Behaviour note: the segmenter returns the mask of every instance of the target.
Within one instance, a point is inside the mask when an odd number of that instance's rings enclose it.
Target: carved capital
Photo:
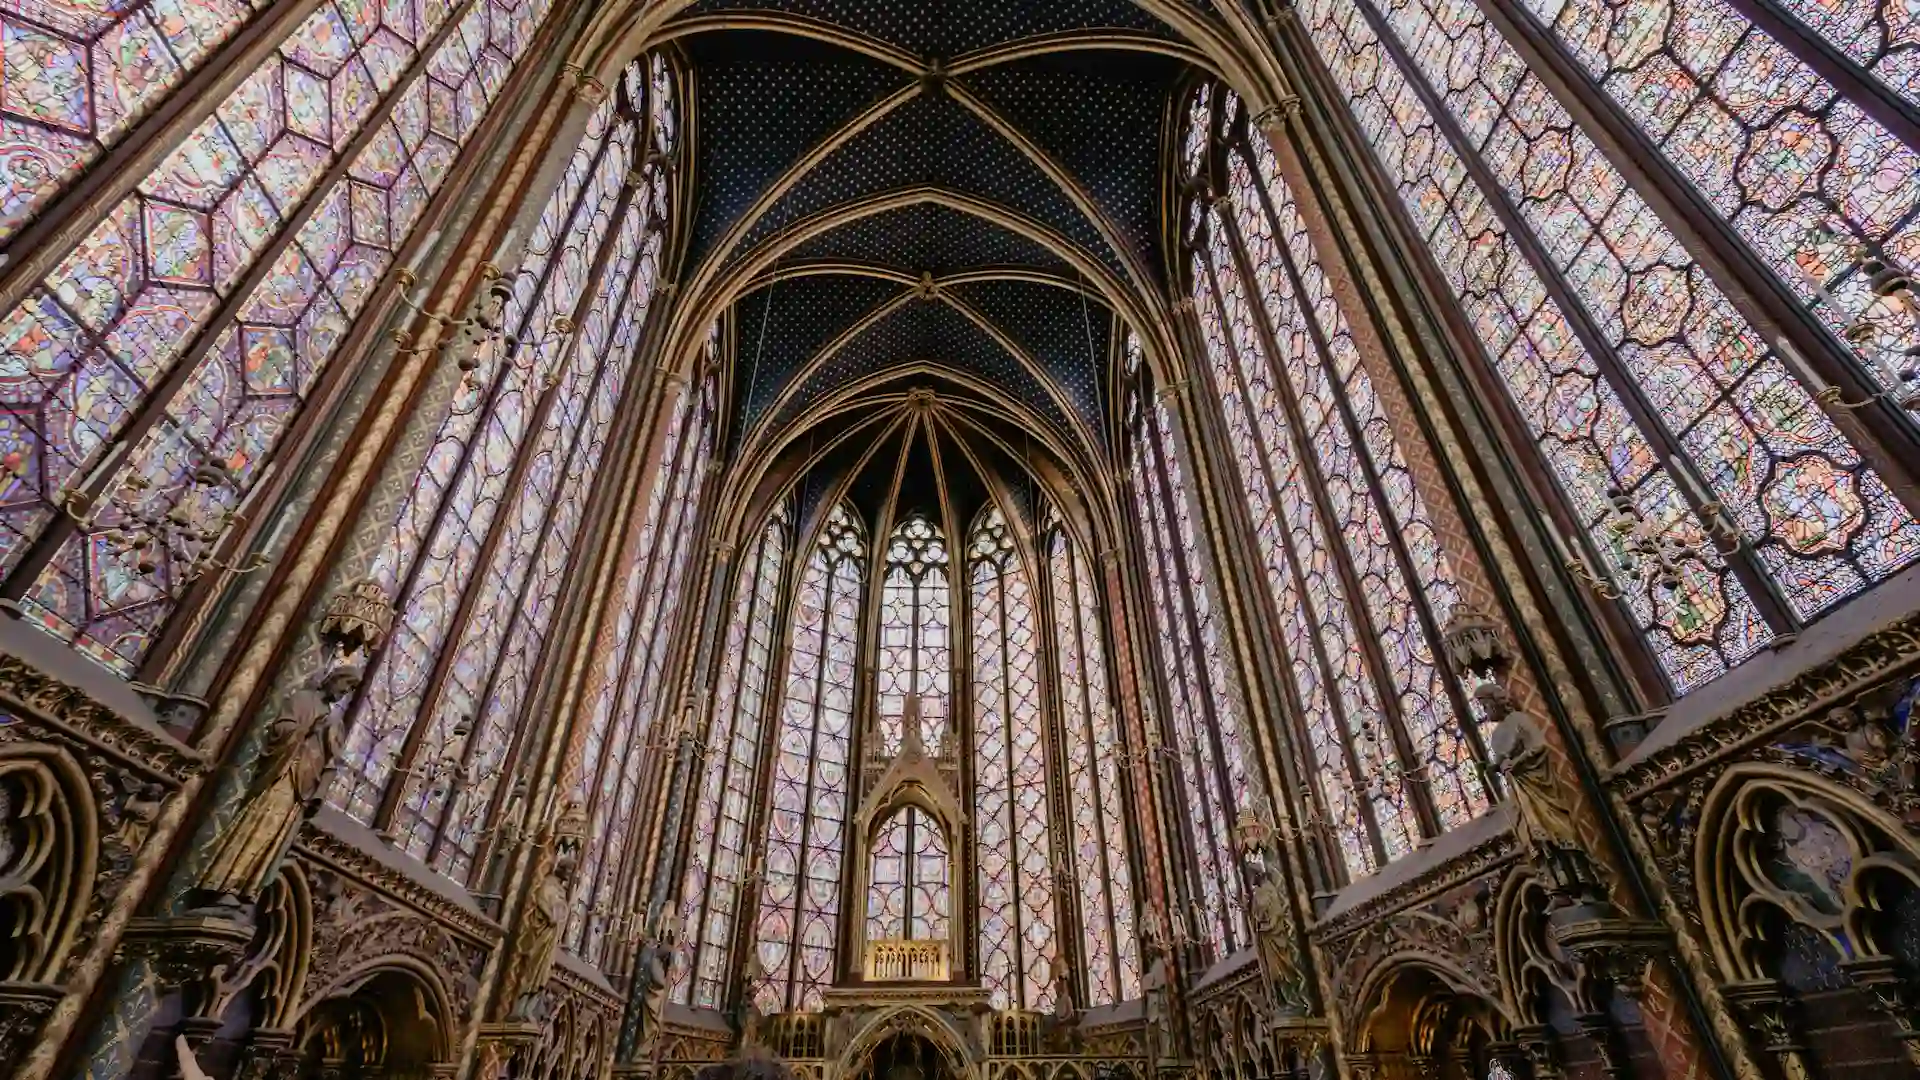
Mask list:
[[[323,643],[342,653],[361,651],[370,653],[380,648],[391,629],[395,616],[395,607],[383,588],[372,579],[360,579],[327,599],[317,633]]]
[[[270,1029],[261,1029],[254,1032],[241,1052],[234,1073],[234,1080],[297,1080],[304,1060],[295,1045],[294,1032]]]
[[[1789,1076],[1808,1076],[1803,1056],[1805,1047],[1800,1036],[1798,1006],[1780,983],[1762,979],[1728,984],[1723,989],[1726,998],[1741,1018],[1755,1045],[1778,1060],[1784,1073]]]
[[[1555,941],[1574,957],[1584,983],[1595,989],[1591,996],[1599,1000],[1601,988],[1609,988],[1637,1002],[1644,992],[1648,973],[1653,962],[1668,951],[1667,928],[1662,923],[1613,917],[1577,918],[1580,914],[1599,913],[1590,908],[1576,907],[1565,910],[1570,917],[1561,922],[1559,913],[1550,925]],[[1596,999],[1591,1006],[1597,1011],[1603,1010],[1604,1002]]]

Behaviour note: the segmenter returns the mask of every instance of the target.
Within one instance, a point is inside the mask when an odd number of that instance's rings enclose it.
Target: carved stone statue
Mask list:
[[[1508,776],[1517,818],[1516,824],[1526,842],[1534,846],[1547,845],[1577,849],[1581,844],[1575,824],[1573,803],[1552,773],[1544,737],[1535,721],[1524,713],[1511,713],[1501,722],[1492,735],[1489,748],[1500,769]]]
[[[677,931],[669,924],[663,924],[651,935],[642,948],[635,972],[635,984],[640,1010],[639,1046],[648,1046],[659,1033],[666,992],[670,982],[672,958],[678,943]]]
[[[1075,1009],[1070,965],[1063,954],[1056,950],[1049,960],[1050,981],[1054,992],[1054,1016],[1063,1024],[1072,1022],[1078,1014]]]
[[[1310,1006],[1305,975],[1301,968],[1291,906],[1276,874],[1260,871],[1251,875],[1255,882],[1250,890],[1248,915],[1256,945],[1259,962],[1273,992],[1276,1004],[1283,1008],[1305,1010]]]
[[[759,1008],[758,994],[768,975],[767,971],[756,947],[750,947],[740,972],[740,982],[734,1007],[736,1025],[744,1047],[760,1046],[762,1039],[762,1027],[766,1018]]]
[[[571,800],[543,833],[534,866],[534,885],[509,944],[500,981],[498,1001],[507,1021],[532,1022],[550,973],[577,867],[586,825],[584,810]]]
[[[1576,829],[1574,801],[1553,774],[1544,738],[1533,717],[1514,711],[1499,723],[1489,741],[1490,754],[1507,779],[1516,835],[1550,877],[1550,889],[1564,898],[1590,900],[1605,896]]]
[[[258,898],[292,841],[302,820],[313,812],[333,770],[334,759],[344,739],[344,724],[336,708],[358,689],[366,671],[357,656],[338,657],[310,685],[294,693],[284,714],[273,721],[239,813],[221,836],[209,862],[200,875],[196,887],[222,907],[240,907]]]

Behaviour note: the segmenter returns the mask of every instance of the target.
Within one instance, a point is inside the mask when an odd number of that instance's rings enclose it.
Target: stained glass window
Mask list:
[[[1910,266],[1920,253],[1920,156],[1787,47],[1720,0],[1648,0],[1629,4],[1606,0],[1524,0],[1551,32],[1790,290],[1799,294],[1833,330],[1844,333],[1880,301],[1849,250],[1859,245],[1893,254]],[[1920,82],[1910,10],[1902,4],[1781,0],[1806,28],[1830,40],[1908,101],[1920,105]],[[1906,357],[1868,349],[1866,372],[1884,387],[1897,388]],[[1489,51],[1504,64],[1512,52],[1501,42]]]
[[[589,828],[582,881],[575,897],[575,912],[584,914],[584,938],[577,947],[581,955],[599,961],[624,904],[632,903],[631,882],[641,784],[647,767],[671,749],[660,735],[659,709],[669,690],[662,674],[676,627],[700,508],[700,480],[712,455],[717,419],[717,386],[709,375],[698,394],[687,396],[677,434],[670,429],[640,535],[646,562],[634,567],[628,590],[638,589],[638,614],[634,624],[644,632],[627,656],[618,683],[614,732],[605,745],[589,807]],[[657,748],[658,754],[642,753],[642,748]]]
[[[882,601],[877,672],[878,685],[879,755],[891,756],[900,748],[908,698],[918,695],[922,721],[921,742],[931,753],[945,736],[951,662],[949,641],[950,605],[946,540],[937,527],[923,515],[915,515],[902,522],[889,538]]]
[[[1089,1006],[1096,1007],[1141,997],[1141,967],[1124,807],[1128,799],[1120,768],[1123,747],[1108,683],[1106,646],[1093,572],[1078,543],[1056,516],[1046,536],[1055,657],[1058,665],[1073,881],[1077,888]]]
[[[1170,706],[1169,724],[1160,746],[1147,751],[1154,759],[1177,765],[1186,802],[1186,833],[1178,847],[1190,852],[1196,892],[1191,912],[1177,913],[1196,939],[1210,944],[1218,960],[1248,943],[1240,877],[1231,847],[1231,826],[1238,811],[1251,806],[1259,779],[1249,771],[1243,749],[1238,685],[1229,674],[1211,598],[1211,572],[1190,515],[1190,496],[1179,458],[1175,417],[1164,402],[1146,402],[1144,384],[1130,388],[1130,480],[1147,566],[1156,641]],[[1140,348],[1130,335],[1128,351]]]
[[[1408,853],[1426,831],[1423,817],[1442,830],[1461,825],[1489,807],[1476,722],[1464,693],[1438,667],[1434,647],[1438,631],[1457,600],[1453,576],[1285,180],[1280,177],[1270,147],[1247,139],[1239,99],[1226,91],[1198,95],[1189,117],[1193,168],[1216,162],[1226,198],[1192,207],[1191,284],[1210,374],[1247,504],[1316,764],[1325,816],[1351,876]],[[1222,145],[1211,146],[1206,131],[1226,132]]]
[[[1052,1009],[1055,999],[1052,965],[1057,953],[1052,841],[1049,831],[1047,760],[1038,663],[1039,621],[1030,578],[1003,514],[990,505],[977,521],[967,547],[971,619],[972,702],[975,751],[974,824],[978,846],[980,977],[996,1008]]]
[[[0,64],[0,140],[4,140],[5,165],[0,167],[0,244],[9,240],[57,192],[116,143],[265,4],[255,0],[202,0],[185,4],[156,0],[14,0],[0,9],[0,37],[7,43]]]
[[[640,163],[647,103],[622,94],[597,111],[535,230],[507,307],[512,344],[489,352],[455,393],[426,460],[375,562],[375,578],[401,599],[401,618],[355,709],[342,775],[332,798],[350,814],[395,834],[402,848],[455,878],[467,877],[505,794],[498,787],[527,725],[519,722],[616,408],[626,388],[656,275],[661,240],[647,191],[665,182],[660,169]],[[648,512],[658,535],[628,566],[621,618],[632,618],[622,642],[626,665],[619,699],[595,701],[588,740],[599,760],[575,791],[590,810],[589,867],[617,874],[632,795],[619,771],[633,768],[628,744],[643,735],[653,699],[645,672],[660,665],[666,631],[658,611],[673,611],[703,458],[710,453],[715,391],[709,385],[674,409]],[[606,926],[611,884],[595,878],[584,887],[571,939],[592,952]],[[563,316],[580,329],[573,337],[555,331]]]
[[[1920,556],[1920,527],[1813,399],[1808,378],[1794,371],[1470,0],[1305,0],[1300,7],[1308,32],[1486,349],[1519,421],[1530,429],[1586,535],[1564,543],[1594,551],[1677,692],[1693,689]],[[1851,218],[1840,232],[1870,227],[1889,236],[1911,216],[1913,172],[1902,151],[1876,136],[1764,35],[1710,3],[1633,5],[1541,6],[1618,99],[1630,101],[1664,153],[1695,180],[1789,281],[1793,252],[1826,199]],[[1628,549],[1636,517],[1651,536],[1695,549],[1656,560]],[[1757,206],[1737,209],[1715,176],[1754,186]],[[1841,168],[1819,165],[1827,138],[1843,129]],[[1755,138],[1733,130],[1762,116],[1772,125]],[[1715,101],[1702,100],[1701,71],[1711,70]],[[1844,323],[1845,299],[1821,317]],[[1810,261],[1816,279],[1832,269],[1820,256]],[[1709,535],[1716,524],[1739,545]]]
[[[0,565],[31,621],[123,674],[134,672],[192,578],[188,556],[153,524],[181,516],[223,538],[247,519],[276,454],[353,325],[546,15],[547,0],[356,4],[328,0],[55,264],[31,293],[0,320],[0,345],[10,357],[0,455],[9,465],[0,511]],[[165,8],[84,5],[31,10],[72,36],[99,38],[92,67],[50,73],[75,52],[44,36],[18,49],[34,31],[8,21],[6,107],[20,105],[12,75],[42,66],[91,111],[116,108],[94,90],[140,80],[108,57],[138,57],[166,82],[162,69],[197,63],[231,15],[221,3]],[[42,192],[44,165],[16,156],[6,182]],[[123,100],[136,111],[157,100],[137,90]],[[170,53],[154,34],[188,43],[185,53]],[[9,119],[9,140],[24,131]]]
[[[848,791],[848,769],[860,619],[866,576],[867,542],[858,515],[848,504],[834,505],[811,547],[794,599],[786,681],[780,708],[778,749],[774,759],[760,907],[756,925],[759,958],[767,976],[756,995],[765,1012],[818,1009],[823,989],[834,979]]]
[[[947,938],[950,909],[949,851],[947,841],[935,818],[919,807],[911,805],[902,807],[874,829],[870,850],[866,940],[938,940]]]
[[[677,967],[671,991],[674,1000],[705,1008],[722,1007],[729,989],[733,935],[746,876],[747,831],[760,755],[760,738],[771,682],[782,583],[790,527],[784,506],[774,512],[740,573],[707,739],[715,750],[707,756],[694,804],[693,846],[680,892],[693,951],[691,963]]]

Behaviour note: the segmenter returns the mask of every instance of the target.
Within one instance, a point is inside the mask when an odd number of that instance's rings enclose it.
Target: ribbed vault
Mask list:
[[[680,279],[689,292],[682,336],[713,314],[729,313],[735,347],[728,406],[730,450],[760,474],[796,430],[813,431],[830,412],[841,431],[860,396],[925,388],[979,402],[1027,442],[1054,438],[1077,469],[1101,470],[1118,326],[1164,309],[1170,106],[1175,91],[1204,58],[1180,33],[1131,0],[900,5],[841,0],[703,0],[678,13],[654,36],[676,43],[690,73],[690,217]]]

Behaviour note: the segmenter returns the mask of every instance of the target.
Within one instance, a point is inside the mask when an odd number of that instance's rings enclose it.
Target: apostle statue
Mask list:
[[[541,833],[533,866],[534,882],[505,957],[497,1000],[508,1021],[532,1022],[544,992],[560,936],[586,830],[585,814],[579,804],[569,799],[555,819]]]
[[[1489,741],[1489,752],[1507,780],[1513,811],[1514,828],[1520,839],[1552,878],[1551,887],[1557,892],[1585,897],[1599,887],[1576,828],[1573,799],[1553,774],[1544,736],[1534,718],[1516,710],[1500,721]]]
[[[1265,798],[1257,798],[1254,805],[1242,811],[1235,825],[1249,889],[1247,912],[1261,969],[1266,978],[1275,1004],[1282,1009],[1304,1011],[1312,1007],[1307,978],[1302,964],[1292,905],[1287,894],[1283,875],[1278,829],[1273,825]]]
[[[272,722],[238,815],[221,835],[210,860],[198,877],[197,888],[221,907],[241,908],[259,897],[305,817],[313,812],[332,777],[335,757],[345,738],[340,706],[360,687],[366,670],[358,654],[336,655],[314,681],[293,694],[284,713]]]
[[[648,1046],[660,1031],[665,996],[670,982],[672,960],[678,944],[678,930],[664,916],[642,946],[635,974],[635,988],[640,1010],[639,1045]]]

